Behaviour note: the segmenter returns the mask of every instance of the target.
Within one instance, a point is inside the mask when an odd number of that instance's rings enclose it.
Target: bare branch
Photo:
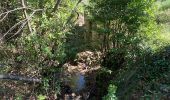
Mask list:
[[[27,21],[23,23],[20,27],[20,28],[14,35],[7,39],[7,40],[10,39],[22,31],[22,30],[25,26],[30,19],[31,21],[31,19],[35,13],[35,12],[40,11],[41,11],[41,9],[37,9],[39,10],[35,10],[30,16],[29,15]]]
[[[4,16],[0,21],[1,22],[9,15],[7,14],[4,15]]]
[[[5,16],[1,19],[0,20],[1,23],[10,13],[20,10],[25,10],[23,9],[28,10],[32,10],[33,11],[35,10],[29,7],[20,7],[18,8],[4,12],[0,14],[0,18],[1,16]]]
[[[4,12],[0,14],[0,17],[5,14],[8,14],[18,10],[22,10],[27,8],[23,7],[19,7],[21,8],[18,8]]]
[[[28,19],[25,19],[20,21],[14,25],[4,34],[3,35],[0,39],[0,41],[10,32],[14,29],[19,25]]]
[[[28,28],[30,32],[31,34],[32,32],[32,30],[31,25],[29,21],[30,20],[27,20]],[[25,0],[21,0],[21,1],[23,8],[27,8],[26,7]],[[26,10],[24,9],[23,9],[25,18],[28,19],[28,15]]]
[[[10,38],[16,35],[24,28],[25,24],[27,24],[27,21],[31,20],[31,19],[36,12],[41,11],[43,10],[41,9],[36,9],[38,10],[34,10],[32,14],[29,16],[28,15],[28,19],[26,19],[22,20],[11,27],[0,39],[0,41],[10,32],[14,29],[19,25],[22,24],[20,27],[20,29],[12,36]]]
[[[18,31],[15,33],[13,34],[15,35],[13,35],[6,40],[8,40],[20,33],[22,30],[26,25],[28,21],[25,21],[20,27]]]
[[[36,82],[41,83],[42,80],[40,79],[34,78],[22,77],[23,76],[10,75],[1,74],[0,77],[0,79],[13,80],[25,81],[30,82]]]
[[[25,9],[29,10],[33,10],[31,11],[35,10],[29,7],[18,7],[20,8],[15,8],[15,9],[4,12],[0,14],[0,17],[3,15],[11,13],[16,11]]]

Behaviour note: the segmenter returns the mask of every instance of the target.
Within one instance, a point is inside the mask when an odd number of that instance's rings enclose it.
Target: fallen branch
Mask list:
[[[42,80],[40,79],[34,78],[22,77],[23,76],[10,75],[1,74],[0,76],[0,80],[4,79],[7,80],[15,80],[20,81],[33,82],[41,83]]]

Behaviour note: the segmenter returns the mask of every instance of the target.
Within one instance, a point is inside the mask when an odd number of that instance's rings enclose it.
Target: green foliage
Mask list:
[[[106,53],[106,57],[104,59],[103,66],[108,68],[114,72],[112,73],[118,73],[114,77],[107,81],[112,81],[112,79],[118,88],[117,94],[119,98],[124,99],[129,99],[133,92],[138,90],[140,86],[139,83],[145,79],[145,80],[141,87],[144,86],[145,88],[153,86],[155,80],[158,80],[168,75],[169,69],[169,62],[157,52],[161,49],[163,51],[165,46],[169,44],[168,40],[165,40],[164,36],[166,36],[160,32],[162,32],[161,28],[157,25],[156,20],[156,14],[158,10],[157,6],[155,6],[155,0],[126,0],[124,3],[120,0],[111,0],[103,1],[99,0],[97,1],[93,0],[91,4],[92,14],[92,20],[96,22],[100,26],[96,29],[99,34],[103,34],[103,36],[107,36],[112,38],[105,38],[113,43],[112,48]],[[99,80],[102,82],[105,78]],[[142,92],[146,91],[140,88]],[[100,91],[100,93],[106,93]],[[119,25],[122,26],[120,29]],[[145,78],[140,79],[144,76]],[[105,91],[105,89],[102,90]]]
[[[58,9],[54,12],[54,7],[56,3],[56,0],[27,0],[26,5],[27,6],[32,9],[36,10],[37,9],[42,9],[42,11],[36,12],[34,12],[34,15],[29,22],[33,31],[31,34],[29,30],[26,26],[22,29],[22,32],[15,34],[19,27],[12,31],[15,35],[15,38],[7,38],[9,42],[7,44],[6,40],[2,49],[0,47],[0,50],[4,50],[8,51],[7,55],[3,53],[3,55],[0,54],[0,59],[8,65],[13,66],[21,66],[20,70],[21,69],[27,71],[25,72],[21,71],[22,75],[28,72],[28,76],[35,77],[41,77],[43,81],[42,86],[41,88],[37,89],[37,91],[41,90],[41,89],[46,92],[39,91],[43,94],[50,92],[48,91],[53,91],[57,94],[61,93],[60,92],[60,83],[54,76],[55,73],[59,73],[62,71],[59,71],[61,66],[64,61],[65,63],[66,56],[65,49],[69,49],[65,47],[66,38],[66,34],[68,34],[74,25],[77,15],[78,12],[82,12],[83,7],[82,3],[81,6],[77,5],[78,0],[65,0],[60,3]],[[2,34],[8,31],[8,29],[12,27],[12,25],[24,19],[24,14],[23,10],[19,10],[14,12],[13,12],[7,20],[5,18],[4,20],[6,24],[0,25],[0,28],[1,26],[3,30]],[[1,8],[3,4],[4,9],[8,10],[8,9],[12,10],[21,6],[20,2],[19,2],[12,0],[8,0],[1,3],[0,4],[0,8]],[[29,16],[33,13],[32,10],[26,9],[27,11],[28,16]],[[0,9],[0,12],[4,12],[5,10]],[[35,71],[34,75],[31,71]],[[21,72],[18,70],[17,74]],[[11,6],[11,8],[7,8],[9,7],[7,6]],[[1,19],[4,16],[0,16]],[[3,70],[7,72],[9,71],[7,70]],[[18,65],[15,64],[17,63]]]
[[[22,96],[20,95],[18,95],[16,99],[17,100],[22,100]]]
[[[46,98],[46,96],[40,95],[38,96],[38,100],[45,100]]]
[[[147,0],[149,1],[143,0],[141,1],[137,0],[133,1],[127,0],[123,2],[119,0],[109,0],[105,1],[92,1],[92,5],[91,9],[95,9],[96,10],[92,10],[92,14],[93,18],[92,20],[96,21],[96,23],[100,25],[100,23],[102,27],[99,27],[96,29],[99,34],[103,34],[104,37],[111,37],[111,39],[109,38],[104,39],[109,41],[107,42],[112,42],[113,46],[113,53],[114,54],[110,55],[112,60],[114,55],[118,59],[120,58],[116,56],[121,54],[118,53],[120,50],[123,54],[120,61],[123,63],[123,59],[128,59],[128,61],[126,62],[133,61],[134,57],[141,54],[140,53],[141,45],[142,41],[146,41],[154,35],[152,34],[158,33],[157,28],[155,20],[155,15],[156,7],[154,7],[154,0]],[[117,62],[119,61],[115,60],[112,62],[119,63]],[[109,55],[105,57],[109,59]],[[107,67],[111,67],[110,65],[106,65]],[[104,45],[106,45],[107,41]]]
[[[105,100],[129,99],[133,93],[138,92],[142,95],[149,95],[148,90],[154,93],[160,92],[161,91],[160,87],[170,84],[169,76],[170,70],[170,63],[169,61],[170,57],[169,46],[170,42],[169,35],[170,32],[169,27],[170,16],[169,11],[170,4],[169,0],[165,0],[162,2],[154,0],[91,0],[87,10],[84,8],[83,4],[78,5],[78,0],[63,0],[56,11],[54,11],[56,0],[27,0],[27,6],[33,9],[44,9],[41,11],[36,13],[29,22],[34,32],[30,33],[28,28],[23,28],[21,34],[16,34],[15,38],[9,39],[10,36],[5,36],[6,41],[0,48],[0,62],[5,63],[8,68],[3,69],[3,71],[8,72],[12,69],[7,66],[15,65],[16,66],[20,65],[24,69],[26,65],[26,72],[22,73],[30,73],[27,69],[36,70],[35,74],[29,76],[38,76],[43,78],[42,89],[46,91],[39,94],[48,94],[49,91],[55,91],[56,95],[60,93],[60,82],[54,78],[55,73],[61,72],[59,68],[66,60],[70,60],[74,58],[77,52],[84,50],[86,45],[88,46],[91,44],[84,44],[83,36],[79,36],[80,33],[84,34],[88,32],[85,28],[75,26],[74,23],[78,16],[77,12],[83,13],[84,9],[88,18],[85,18],[92,23],[90,31],[98,34],[100,38],[99,40],[100,46],[105,52],[105,56],[101,65],[108,70],[101,70],[96,79],[96,83],[99,88],[99,94]],[[3,22],[0,26],[2,28],[1,33],[4,33],[16,23],[25,18],[20,10],[10,14]],[[4,12],[6,10],[20,7],[20,3],[14,0],[7,0],[0,3],[0,12]],[[42,95],[38,95],[39,100],[44,100],[46,97]],[[32,11],[27,9],[27,14],[31,15]],[[18,28],[12,30],[11,33],[17,32]],[[114,83],[114,85],[109,83]],[[18,70],[19,74],[20,70]]]
[[[140,76],[146,77],[143,79],[146,79],[148,81],[156,80],[164,77],[165,79],[166,74],[167,76],[170,70],[170,68],[169,64],[170,66],[168,59],[169,61],[169,54],[170,54],[169,50],[169,46],[167,47],[165,47],[161,49],[155,53],[150,55],[147,55],[147,59],[146,57],[144,62],[146,63],[145,67],[143,64],[140,72],[144,74]]]
[[[49,80],[50,79],[46,78],[44,79],[43,80],[43,88],[47,91],[48,90],[50,85],[49,84]]]
[[[103,99],[101,98],[105,95],[107,95],[107,87],[108,87],[110,83],[109,79],[110,81],[113,77],[112,76],[112,71],[105,68],[103,68],[99,71],[101,72],[97,74],[96,81],[96,86],[97,86],[99,90],[98,94],[101,99]]]
[[[104,99],[102,100],[118,100],[117,96],[116,98],[116,93],[117,87],[114,85],[110,84],[108,88],[108,94],[102,98]]]
[[[159,10],[166,10],[170,8],[170,1],[169,0],[165,0],[163,1],[157,1],[157,3],[159,6]]]

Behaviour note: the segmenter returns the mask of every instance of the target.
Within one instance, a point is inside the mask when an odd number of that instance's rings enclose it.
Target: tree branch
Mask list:
[[[0,74],[0,80],[4,79],[8,80],[12,80],[23,81],[32,82],[36,82],[41,83],[42,80],[37,78],[31,78],[19,76],[14,75],[10,75]]]
[[[82,1],[83,0],[79,0],[75,6],[73,10],[72,10],[70,15],[66,21],[65,25],[64,25],[63,29],[65,29],[66,25],[70,22],[73,16],[74,12],[76,12],[78,6]]]
[[[27,20],[28,28],[30,32],[31,34],[32,32],[32,30],[31,25],[29,20]],[[24,15],[26,19],[28,19],[28,15],[26,10],[25,9],[22,11],[24,11]],[[25,1],[26,0],[21,0],[21,1],[23,8],[25,8],[26,8]]]
[[[29,10],[33,11],[35,10],[29,7],[21,7],[19,8],[18,8],[4,12],[0,14],[0,16],[1,20],[0,18],[0,24],[10,13],[20,10]],[[3,16],[2,19],[1,17],[2,15]]]
[[[1,40],[10,32],[14,29],[19,25],[22,23],[23,23],[27,20],[25,19],[23,20],[22,20],[17,23],[10,28],[0,39]]]
[[[60,4],[62,0],[57,0],[52,12],[56,12],[57,11]]]
[[[0,18],[0,22],[2,22],[8,15],[9,14],[5,14],[1,20]]]
[[[0,39],[0,41],[10,32],[14,29],[19,25],[21,24],[20,28],[14,35],[10,37],[11,38],[16,35],[22,30],[29,20],[31,20],[31,19],[36,12],[41,11],[43,10],[41,9],[38,9],[34,10],[32,14],[29,16],[27,16],[27,19],[24,19],[20,21],[11,27]],[[8,38],[8,39],[9,39],[10,38]]]
[[[0,17],[5,14],[8,14],[15,11],[20,10],[27,9],[31,9],[29,8],[22,7],[18,8],[4,12],[0,14]]]

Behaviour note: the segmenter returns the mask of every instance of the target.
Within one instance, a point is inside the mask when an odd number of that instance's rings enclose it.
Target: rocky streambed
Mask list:
[[[92,96],[95,96],[96,88],[96,76],[99,69],[100,69],[99,59],[98,57],[100,56],[96,56],[93,52],[86,51],[86,52],[79,53],[77,58],[74,63],[72,63],[70,62],[63,65],[63,71],[61,76],[60,76],[63,82],[62,93],[62,95],[61,100],[87,100],[94,97]],[[94,60],[95,59],[97,60]]]

